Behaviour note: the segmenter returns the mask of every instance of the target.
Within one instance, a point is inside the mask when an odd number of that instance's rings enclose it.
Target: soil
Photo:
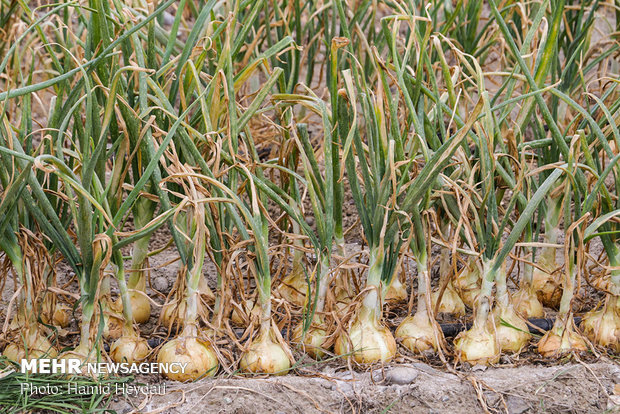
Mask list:
[[[615,360],[602,359],[594,364],[572,363],[547,367],[532,365],[517,367],[498,367],[453,374],[418,362],[393,365],[382,370],[360,373],[352,371],[332,372],[329,368],[310,377],[292,375],[264,378],[205,379],[191,384],[166,383],[166,394],[136,398],[116,397],[110,407],[120,413],[140,412],[145,413],[186,413],[190,412],[231,413],[413,413],[502,412],[519,414],[536,412],[565,413],[615,412],[620,410],[620,396],[614,394],[614,384],[620,384],[620,367]]]

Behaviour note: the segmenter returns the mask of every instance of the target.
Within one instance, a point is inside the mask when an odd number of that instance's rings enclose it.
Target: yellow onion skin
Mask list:
[[[71,316],[71,309],[69,306],[60,304],[61,305],[57,305],[54,311],[52,319],[54,325],[62,328],[66,328],[69,325]]]
[[[537,295],[539,300],[543,305],[553,309],[558,309],[561,301],[562,293],[562,288],[559,280],[553,275],[545,271],[535,268],[533,274],[533,288]]]
[[[260,311],[260,305],[253,303],[251,299],[246,299],[243,305],[243,310],[249,319],[250,320],[258,318]],[[241,312],[237,307],[233,307],[231,315],[231,321],[234,326],[245,327],[247,324],[245,319]]]
[[[458,362],[466,362],[475,365],[486,365],[493,364],[499,361],[500,355],[500,347],[496,337],[486,326],[479,326],[475,325],[469,330],[461,332],[454,341],[456,355]]]
[[[133,322],[142,324],[148,322],[151,312],[151,305],[149,300],[142,291],[130,290],[129,295],[132,311]]]
[[[185,301],[181,301],[179,302],[170,302],[165,304],[162,309],[160,317],[161,324],[167,329],[178,328],[183,328],[184,326],[186,307]],[[199,300],[197,303],[199,319],[205,317],[206,311],[204,304]]]
[[[600,310],[588,312],[584,317],[581,324],[581,328],[584,334],[594,343],[612,350],[617,353],[620,352],[620,312],[617,307],[609,305]]]
[[[321,328],[324,324],[321,318],[315,316],[315,320],[303,337],[303,322],[296,326],[293,332],[292,338],[293,342],[301,343],[303,350],[310,356],[315,359],[321,359],[325,354],[324,346],[327,339],[327,331]]]
[[[219,368],[219,363],[215,352],[210,344],[192,336],[188,336],[182,335],[168,342],[161,347],[157,356],[157,362],[165,364],[176,363],[187,363],[184,372],[173,373],[173,372],[164,373],[165,377],[171,380],[182,382],[193,381],[203,376],[214,376]]]
[[[454,280],[454,286],[458,293],[464,304],[471,308],[473,308],[476,299],[480,291],[480,283],[481,279],[478,267],[474,264],[471,264],[466,267],[463,270]]]
[[[519,354],[523,348],[527,346],[531,338],[528,326],[524,319],[517,314],[512,305],[505,306],[499,305],[494,309],[495,333],[501,350]],[[503,321],[511,326],[506,326]]]
[[[583,338],[571,328],[569,326],[562,335],[557,334],[555,329],[552,329],[545,334],[538,343],[538,351],[542,356],[547,358],[552,357],[558,357],[571,352],[582,352],[587,351],[587,346]]]
[[[301,268],[294,269],[289,275],[284,278],[278,287],[278,291],[283,298],[290,303],[300,307],[304,306],[306,298],[307,284]]]
[[[172,302],[166,303],[163,307],[161,313],[161,320],[163,325],[166,329],[170,329],[174,327],[182,327],[183,325],[182,321],[184,320],[186,306],[184,301],[182,301],[177,304]]]
[[[360,364],[367,364],[379,362],[388,362],[392,360],[396,353],[396,343],[394,337],[387,327],[383,326],[371,316],[363,317],[358,316],[350,328],[348,332],[344,332],[336,339],[335,348],[335,353],[342,356],[350,354],[355,361]]]
[[[131,364],[144,361],[151,351],[146,340],[135,334],[131,335],[123,335],[112,344],[110,348],[110,356],[112,360],[118,363],[126,362]]]
[[[400,281],[398,277],[395,277],[393,281],[390,285],[387,291],[385,299],[388,302],[398,303],[406,301],[408,299],[408,295],[407,290],[404,284]]]
[[[455,316],[464,316],[466,312],[465,305],[463,301],[454,288],[451,283],[449,283],[443,293],[438,309],[438,313],[443,313]],[[439,290],[437,290],[432,292],[431,297],[431,302],[435,310],[439,296]]]
[[[201,277],[199,283],[198,291],[201,297],[206,300],[207,303],[212,304],[215,302],[215,295],[211,289],[208,285],[207,280],[203,277]]]
[[[110,375],[104,372],[98,375],[97,373],[88,371],[84,368],[86,364],[98,362],[97,358],[97,354],[96,350],[92,350],[81,348],[79,346],[74,349],[64,352],[57,359],[77,359],[82,362],[80,362],[80,366],[82,370],[82,375],[91,377],[95,379],[101,377],[105,378]]]
[[[334,294],[335,300],[334,306],[337,313],[341,314],[347,311],[351,303],[351,298],[345,289],[340,289],[336,287]]]
[[[71,313],[71,308],[64,304],[57,304],[52,308],[52,303],[46,300],[43,304],[43,308],[41,314],[40,314],[42,322],[46,324],[51,324],[61,328],[65,328],[69,325],[70,321]]]
[[[428,351],[437,349],[438,345],[435,339],[435,334],[427,312],[416,312],[413,316],[409,316],[403,320],[395,332],[396,339],[399,339],[404,346],[414,353],[422,353]]]
[[[103,337],[108,340],[116,340],[121,336],[124,323],[124,320],[120,314],[110,312],[104,314],[104,328]]]
[[[526,287],[521,287],[512,297],[512,301],[515,310],[518,314],[527,319],[532,318],[542,318],[544,314],[543,306],[534,290]]]
[[[243,354],[240,363],[241,370],[248,373],[255,373],[279,375],[283,375],[287,373],[290,368],[290,361],[288,355],[280,344],[272,340],[270,334],[261,334],[257,340],[252,342],[247,350]]]
[[[32,329],[25,338],[19,338],[17,342],[8,344],[5,348],[2,354],[8,359],[16,362],[20,362],[23,359],[31,360],[43,357],[54,358],[57,356],[57,352],[47,338],[36,329]]]

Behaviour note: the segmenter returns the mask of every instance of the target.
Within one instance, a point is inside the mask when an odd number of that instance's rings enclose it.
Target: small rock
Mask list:
[[[230,404],[232,403],[232,399],[229,397],[224,397],[224,401],[226,404]]]
[[[444,402],[446,402],[450,400],[450,398],[446,395],[445,395],[441,397],[441,401]]]
[[[163,14],[164,25],[166,26],[170,26],[173,24],[174,20],[174,18],[169,12],[165,11]]]
[[[485,371],[488,367],[486,365],[476,364],[471,369],[471,371]]]
[[[410,384],[415,381],[419,374],[418,370],[412,367],[400,366],[391,368],[386,375],[386,379],[389,384],[393,384],[402,385]]]
[[[163,276],[159,276],[153,279],[153,288],[158,291],[162,292],[166,292],[168,289],[169,284],[167,279]]]
[[[529,410],[530,408],[529,404],[525,400],[521,398],[512,396],[508,396],[506,399],[506,403],[508,410],[509,414],[521,414]]]

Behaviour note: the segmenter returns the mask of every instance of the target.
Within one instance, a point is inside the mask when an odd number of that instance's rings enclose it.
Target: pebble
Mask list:
[[[226,397],[225,396],[224,401],[226,404],[230,404],[232,403],[232,399],[230,397]]]
[[[166,278],[162,276],[157,276],[159,277],[154,278],[152,284],[153,282],[153,288],[161,292],[167,292],[169,284],[167,279]]]
[[[508,410],[509,414],[521,414],[530,410],[530,406],[524,399],[512,396],[508,396],[506,399],[506,403]]]
[[[172,16],[169,12],[165,11],[163,14],[164,25],[169,26],[170,26],[173,24],[174,20],[174,16]]]
[[[397,366],[386,370],[383,372],[380,370],[373,371],[372,376],[373,381],[378,382],[385,381],[385,383],[392,385],[405,385],[413,383],[419,375],[419,372],[416,368],[404,366]]]

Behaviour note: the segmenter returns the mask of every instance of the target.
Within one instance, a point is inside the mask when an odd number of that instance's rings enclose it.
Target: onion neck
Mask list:
[[[128,285],[131,289],[135,289],[143,291],[146,287],[145,272],[144,268],[148,254],[148,247],[150,239],[147,237],[137,240],[132,252],[132,259],[131,272]]]
[[[319,275],[317,276],[318,290],[319,289],[316,310],[318,312],[323,312],[326,298],[329,286],[331,282],[330,269],[330,261],[328,255],[324,254],[321,257],[319,269]]]
[[[187,325],[196,323],[198,315],[199,288],[201,279],[205,253],[206,237],[203,225],[198,224],[195,236],[196,238],[193,251],[193,261],[192,266],[188,273],[188,283],[186,291],[186,308],[184,324]]]
[[[384,251],[383,246],[373,248],[370,252],[369,267],[366,286],[369,290],[364,298],[362,302],[362,306],[360,310],[360,318],[372,318],[373,322],[378,322],[382,307],[381,298],[381,277],[383,272],[384,260]]]
[[[261,318],[259,334],[259,338],[263,339],[264,338],[268,338],[270,333],[271,325],[271,299],[266,301],[261,301]]]
[[[564,273],[564,279],[562,288],[562,295],[558,315],[558,319],[566,319],[572,312],[572,302],[574,295],[574,286],[576,274],[576,270],[575,265],[571,262],[567,263],[567,268]]]
[[[82,319],[80,329],[80,333],[81,335],[78,347],[79,350],[89,352],[91,347],[90,332],[91,323],[94,312],[94,305],[93,301],[89,299],[82,303]],[[89,298],[89,294],[82,289],[82,297]]]
[[[429,299],[428,291],[430,282],[426,260],[422,259],[417,262],[418,272],[418,281],[417,304],[417,313],[427,313],[429,309],[433,308],[427,302]]]
[[[499,306],[506,308],[510,305],[510,299],[507,288],[507,276],[505,268],[505,264],[503,264],[495,276],[497,293],[497,301]]]
[[[523,275],[520,286],[526,289],[531,289],[533,285],[533,277],[534,267],[527,261],[524,266]],[[532,248],[527,248],[526,251],[528,252],[526,257],[532,258]]]
[[[611,292],[613,296],[620,299],[620,268],[611,270],[610,278],[611,282]],[[615,268],[620,267],[620,249],[614,243],[613,248],[616,254],[611,255],[610,260],[610,265]]]
[[[116,272],[117,280],[119,287],[120,295],[122,303],[122,308],[124,320],[123,331],[123,335],[135,335],[136,333],[133,326],[133,314],[129,292],[127,284],[125,278],[124,270],[121,265]]]
[[[481,327],[485,325],[488,319],[488,315],[490,310],[490,299],[495,280],[495,273],[493,270],[493,262],[483,258],[483,272],[482,283],[475,314],[474,325]]]

